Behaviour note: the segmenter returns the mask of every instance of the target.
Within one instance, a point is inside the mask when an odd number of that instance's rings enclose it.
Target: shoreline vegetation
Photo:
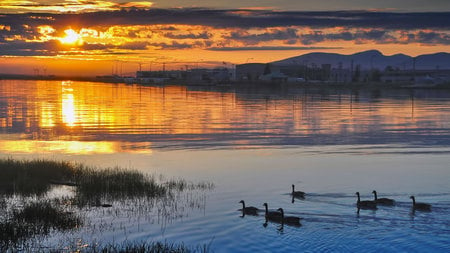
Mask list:
[[[80,229],[84,226],[89,226],[89,217],[86,213],[95,208],[117,208],[120,213],[120,208],[133,206],[136,212],[149,211],[159,206],[164,210],[170,210],[177,201],[177,197],[181,192],[198,190],[203,191],[211,190],[215,187],[212,183],[204,182],[194,184],[181,179],[164,180],[162,176],[158,178],[132,170],[117,168],[100,169],[63,161],[0,159],[0,252],[20,250],[36,250],[31,242],[36,242],[53,233],[62,233]],[[63,245],[73,249],[73,251],[96,252],[207,252],[210,246],[204,245],[193,248],[180,244],[164,242],[125,242],[121,244],[98,245],[88,242],[81,250],[77,245]],[[66,187],[67,195],[62,197],[50,197],[48,193],[56,187]],[[163,219],[171,219],[170,215],[183,216],[179,213],[162,212],[158,210]],[[53,250],[63,250],[58,248]]]
[[[113,83],[117,83],[143,85],[182,85],[191,86],[214,87],[269,87],[281,87],[285,86],[300,87],[311,87],[350,88],[354,87],[361,88],[378,88],[409,89],[413,88],[428,89],[450,89],[450,83],[438,84],[426,84],[404,83],[365,82],[340,82],[316,81],[292,82],[270,81],[232,81],[215,83],[213,82],[198,81],[174,80],[167,78],[149,82],[145,81],[140,81],[136,78],[116,76],[72,76],[40,75],[4,74],[0,74],[0,80],[29,80],[52,81],[71,81],[90,82]]]

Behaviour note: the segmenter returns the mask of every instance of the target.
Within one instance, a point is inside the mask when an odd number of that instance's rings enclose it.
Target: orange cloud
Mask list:
[[[132,2],[118,3],[110,1],[100,1],[78,0],[67,0],[50,4],[43,4],[36,1],[30,1],[26,0],[20,1],[0,0],[0,11],[7,13],[41,12],[59,13],[70,12],[81,12],[104,11],[113,11],[131,7],[138,8],[148,8],[152,6],[153,2],[146,1]]]

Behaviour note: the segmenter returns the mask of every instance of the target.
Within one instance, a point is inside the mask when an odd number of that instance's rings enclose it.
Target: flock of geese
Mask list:
[[[267,202],[262,205],[265,207],[265,215],[266,221],[271,221],[289,225],[300,226],[301,224],[300,222],[302,218],[293,216],[285,216],[283,208],[278,208],[277,211],[269,211]],[[357,200],[356,205],[358,209],[363,209],[376,210],[378,205],[389,206],[394,206],[396,202],[392,199],[388,198],[378,198],[376,190],[372,191],[374,196],[374,200],[360,200],[360,193],[356,191]],[[242,207],[243,208],[239,210],[242,211],[243,215],[258,215],[258,212],[262,210],[252,206],[246,206],[244,200],[241,200]],[[431,211],[431,205],[426,203],[420,203],[416,202],[414,196],[410,196],[413,202],[412,206],[413,210],[426,211]],[[296,198],[305,199],[305,192],[299,191],[295,191],[295,187],[296,186],[292,185],[291,197]]]

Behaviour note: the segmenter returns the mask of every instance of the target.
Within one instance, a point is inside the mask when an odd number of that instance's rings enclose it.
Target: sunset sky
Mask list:
[[[20,1],[0,0],[0,73],[44,74],[69,75],[107,75],[113,73],[131,74],[140,68],[144,70],[160,70],[164,64],[167,69],[176,69],[198,67],[228,66],[248,62],[268,62],[312,52],[328,52],[348,54],[376,48],[386,55],[401,53],[413,56],[438,52],[450,52],[450,0],[380,0],[376,1],[356,0],[328,0],[324,1],[284,0],[198,1],[194,0],[182,1],[137,1],[133,2],[115,1],[55,0],[24,0]]]

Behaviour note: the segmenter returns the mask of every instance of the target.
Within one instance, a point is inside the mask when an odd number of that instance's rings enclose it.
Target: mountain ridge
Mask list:
[[[331,64],[331,68],[340,68],[349,69],[358,65],[360,65],[361,69],[378,69],[383,70],[389,66],[401,69],[413,69],[415,64],[415,69],[420,70],[445,69],[450,69],[450,53],[445,52],[441,52],[430,54],[425,54],[414,57],[402,53],[391,55],[385,55],[378,50],[374,49],[347,55],[336,53],[315,52],[288,58],[282,60],[271,62],[271,64],[278,65],[297,65],[320,66],[323,64]]]

